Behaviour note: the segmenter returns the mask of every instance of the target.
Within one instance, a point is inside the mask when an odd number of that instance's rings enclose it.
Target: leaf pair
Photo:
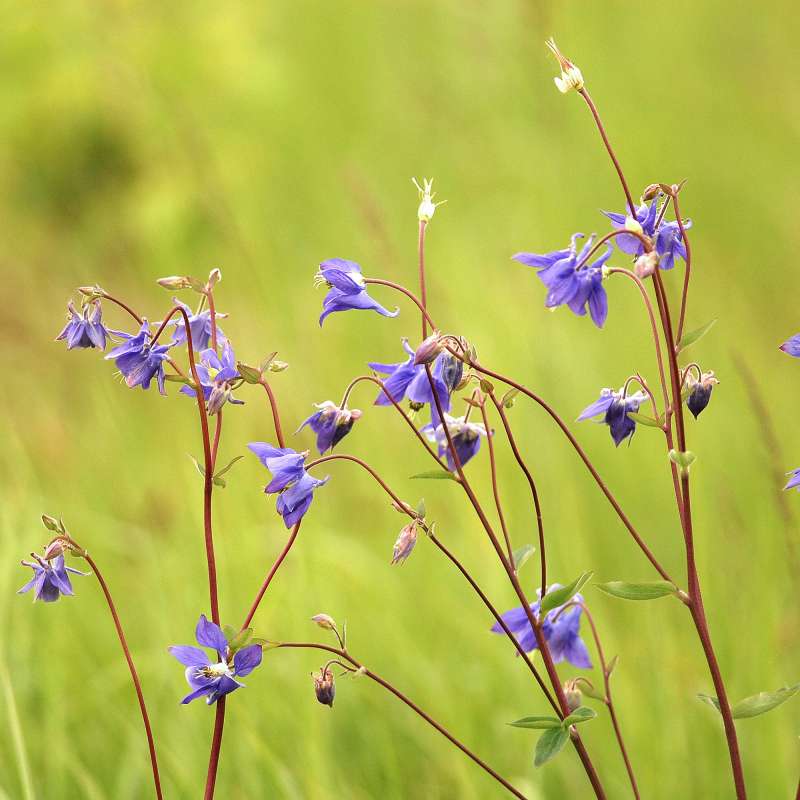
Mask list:
[[[511,726],[523,728],[543,730],[535,749],[534,764],[538,767],[550,760],[559,753],[570,738],[569,726],[591,720],[597,716],[595,711],[582,705],[561,721],[557,717],[543,716],[529,716],[511,723]]]

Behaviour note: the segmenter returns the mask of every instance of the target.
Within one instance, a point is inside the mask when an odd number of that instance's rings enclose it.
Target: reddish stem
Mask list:
[[[393,289],[401,293],[414,302],[423,316],[423,323],[427,322],[433,330],[437,328],[422,301],[415,295],[407,289],[399,284],[383,279],[369,278],[364,280],[366,284],[382,285]]]
[[[162,800],[162,793],[154,740],[147,710],[139,677],[132,658],[121,623],[111,593],[97,564],[86,552],[84,557],[95,575],[106,599],[131,676],[134,686],[146,734],[156,796],[158,800]]]
[[[204,794],[204,800],[212,800],[214,794],[220,754],[224,726],[226,697],[222,697],[217,700],[216,705],[215,721],[212,740],[206,784]]]
[[[267,394],[272,414],[275,432],[278,442],[279,447],[284,448],[285,445],[276,398],[270,385],[263,376],[259,382],[263,387]]]
[[[685,267],[680,309],[676,339],[676,343],[682,340],[688,296],[688,291],[691,268],[691,247],[686,232],[680,212],[677,192],[672,194],[672,201],[679,230],[686,252]]]
[[[427,224],[426,220],[420,220],[418,232],[418,257],[419,275],[420,293],[422,316],[422,340],[424,341],[427,337],[427,294],[425,272],[424,249],[425,235]]]

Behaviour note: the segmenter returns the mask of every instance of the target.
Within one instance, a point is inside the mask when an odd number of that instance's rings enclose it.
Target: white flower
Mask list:
[[[420,221],[429,222],[433,216],[437,207],[445,203],[446,201],[433,202],[435,194],[432,190],[432,179],[423,178],[421,187],[416,178],[412,178],[412,181],[418,190],[421,202],[418,208],[418,218]]]

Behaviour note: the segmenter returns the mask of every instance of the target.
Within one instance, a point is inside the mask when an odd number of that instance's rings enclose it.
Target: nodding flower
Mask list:
[[[335,685],[333,672],[329,666],[321,667],[319,676],[312,676],[314,680],[315,695],[319,703],[326,705],[332,709],[335,696]]]
[[[687,376],[686,381],[687,394],[686,405],[696,419],[709,403],[713,387],[719,383],[713,371],[701,373],[699,380],[691,371]]]
[[[140,385],[145,390],[149,389],[151,381],[155,376],[159,391],[162,395],[166,395],[165,386],[164,362],[168,357],[168,350],[173,345],[151,345],[151,338],[148,320],[143,319],[139,334],[133,335],[121,332],[115,333],[126,341],[110,351],[104,358],[114,360],[117,367],[125,379],[126,384],[130,389]]]
[[[409,556],[417,543],[419,520],[414,518],[410,523],[402,528],[394,544],[391,564],[402,564]]]
[[[603,414],[603,422],[608,425],[611,436],[616,446],[626,439],[633,436],[636,426],[635,421],[628,416],[628,412],[637,412],[640,406],[647,398],[646,392],[638,391],[632,395],[623,396],[623,390],[615,391],[609,388],[601,389],[600,398],[581,411],[578,421],[583,421]]]
[[[34,561],[21,561],[22,565],[33,569],[33,577],[22,587],[18,591],[18,595],[34,590],[34,601],[53,602],[57,601],[61,595],[71,596],[74,594],[69,576],[70,573],[86,576],[90,574],[65,565],[65,559],[63,553],[51,548],[46,554],[59,552],[54,557],[48,558],[33,554]]]
[[[195,315],[189,306],[175,299],[175,304],[180,307],[186,312],[189,322],[189,328],[191,333],[192,345],[195,352],[203,351],[209,348],[212,337],[211,314],[210,309],[206,309]],[[167,324],[175,326],[172,339],[173,345],[181,345],[187,342],[186,324],[183,315],[177,315]],[[227,339],[217,323],[217,343],[224,343]],[[215,311],[215,321],[226,317],[228,315]]]
[[[362,310],[372,310],[386,317],[396,317],[399,313],[399,308],[392,311],[387,310],[368,294],[360,266],[355,262],[339,258],[333,258],[322,262],[315,276],[315,286],[328,285],[329,291],[323,301],[323,311],[319,319],[320,326],[331,313],[353,309]]]
[[[71,300],[68,304],[68,322],[56,338],[56,341],[66,340],[68,350],[75,348],[92,348],[105,349],[109,332],[102,322],[102,312],[101,305],[98,299],[85,304],[79,314]]]
[[[244,401],[234,398],[232,392],[234,382],[241,377],[236,365],[236,359],[230,343],[225,340],[221,357],[212,349],[206,349],[200,353],[200,363],[195,365],[207,407],[207,414],[212,415],[219,413],[226,402],[233,404],[244,404]],[[189,386],[182,386],[180,392],[191,397],[196,397],[196,392],[194,388]]]
[[[320,454],[333,449],[351,430],[355,422],[362,416],[362,412],[357,409],[350,410],[345,408],[341,408],[331,401],[325,401],[315,406],[319,410],[307,418],[300,426],[296,432],[300,432],[307,424],[317,436],[316,446]]]
[[[445,413],[444,424],[440,424],[435,428],[430,424],[423,429],[431,441],[437,443],[440,457],[446,456],[448,467],[453,472],[457,471],[456,463],[449,445],[444,426],[446,424],[459,462],[462,467],[477,454],[480,448],[481,438],[487,436],[486,427],[481,423],[467,422],[465,416],[455,418]]]

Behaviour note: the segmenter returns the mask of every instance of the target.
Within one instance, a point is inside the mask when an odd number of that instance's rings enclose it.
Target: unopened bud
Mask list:
[[[289,366],[288,362],[283,361],[276,359],[272,359],[269,364],[267,369],[271,372],[278,373],[286,370]]]
[[[553,37],[546,42],[548,48],[558,61],[561,68],[561,75],[554,78],[554,82],[561,93],[566,93],[572,90],[581,91],[584,86],[584,80],[580,69],[562,54],[556,44]]]
[[[435,332],[426,338],[419,346],[415,352],[414,359],[414,365],[423,365],[432,363],[442,351],[444,346],[439,332]]]
[[[258,384],[261,380],[262,375],[261,371],[256,368],[241,362],[237,362],[237,370],[239,374],[246,383],[253,384]]]
[[[62,537],[55,537],[47,546],[43,554],[44,560],[48,561],[61,555],[71,550],[71,546],[69,541]]]
[[[421,186],[415,177],[411,179],[418,190],[421,202],[418,208],[418,219],[422,222],[430,222],[434,214],[437,207],[447,201],[432,202],[436,192],[432,192],[432,179],[428,179],[424,178]]]
[[[336,623],[332,617],[323,613],[314,615],[311,619],[314,622],[320,627],[327,630],[336,630]]]
[[[46,514],[41,515],[42,522],[47,529],[55,532],[62,533],[63,531],[63,525],[60,520]]]
[[[563,687],[565,697],[569,711],[573,712],[582,705],[583,696],[581,691],[575,680],[566,680]]]
[[[662,190],[662,185],[658,183],[654,183],[647,186],[642,194],[642,200],[647,201],[651,200],[657,196]]]
[[[402,529],[394,545],[391,564],[399,564],[404,562],[412,552],[417,540],[417,535],[418,519],[415,519]]]
[[[168,290],[192,289],[198,292],[202,292],[204,287],[201,281],[190,276],[169,276],[156,280],[159,285]]]
[[[637,257],[634,267],[634,273],[641,279],[648,277],[654,274],[658,267],[659,259],[658,253],[654,250]]]
[[[211,289],[218,283],[222,280],[221,272],[218,268],[214,268],[209,274],[208,283],[208,288]]]
[[[643,235],[643,229],[641,224],[633,216],[627,215],[625,222],[625,230],[635,234]]]
[[[314,685],[316,697],[319,703],[326,705],[332,708],[334,702],[335,692],[335,686],[333,673],[330,668],[321,668],[319,676],[314,676]]]
[[[107,296],[106,291],[97,285],[93,286],[86,286],[78,287],[78,292],[79,292],[90,300],[102,298]]]

